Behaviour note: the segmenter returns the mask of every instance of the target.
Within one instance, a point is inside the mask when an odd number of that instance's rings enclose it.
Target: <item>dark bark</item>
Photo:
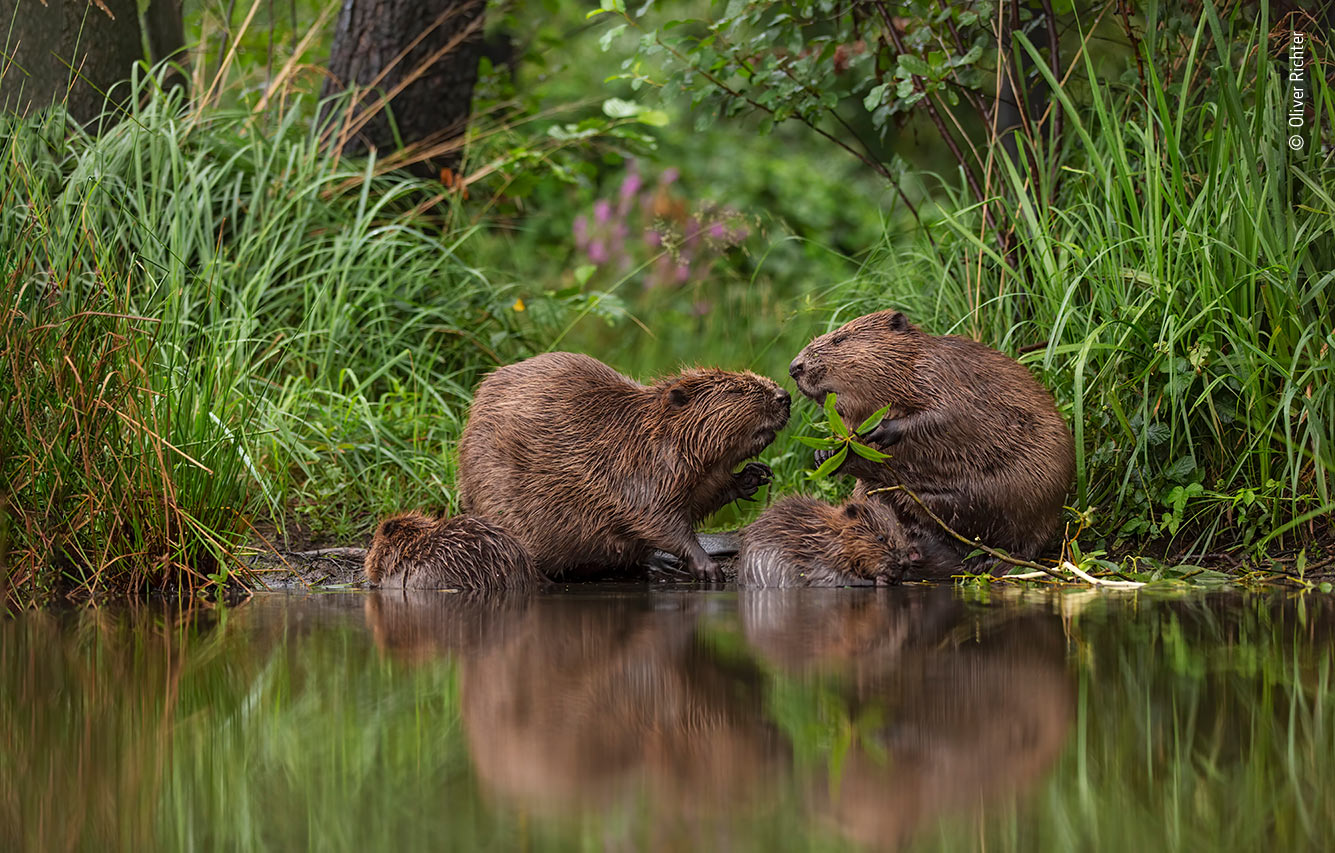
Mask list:
[[[181,4],[181,0],[151,0],[143,16],[150,54],[153,62],[172,61],[184,65],[186,60],[184,32]]]
[[[329,95],[353,86],[369,89],[351,103],[349,112],[335,115],[330,138],[348,154],[359,154],[374,147],[382,157],[404,145],[419,151],[436,150],[437,155],[418,162],[413,169],[420,174],[435,174],[439,168],[457,166],[458,151],[440,151],[449,140],[459,137],[467,126],[481,47],[484,4],[481,0],[345,0],[333,43],[324,95]]]
[[[129,79],[133,63],[144,59],[136,0],[101,0],[108,12],[87,0],[47,0],[46,6],[37,0],[0,0],[0,24],[8,34],[3,54],[8,67],[0,81],[0,108],[23,115],[63,102],[72,117],[96,131],[115,122],[96,122],[106,109],[129,94],[125,88],[115,85]],[[114,97],[111,105],[106,100],[108,93]]]
[[[185,48],[184,30],[181,5],[181,0],[152,0],[142,16],[151,59],[154,64],[169,61],[183,69],[188,69],[188,55]],[[165,89],[186,85],[185,75],[174,70],[165,75],[163,82]]]

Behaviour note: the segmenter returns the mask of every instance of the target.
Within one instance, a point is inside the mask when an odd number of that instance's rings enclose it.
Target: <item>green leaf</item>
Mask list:
[[[899,57],[899,65],[911,74],[919,76],[928,77],[931,75],[931,69],[927,62],[915,55],[911,54],[901,54]]]
[[[613,97],[603,101],[602,110],[604,114],[612,118],[627,118],[637,116],[645,110],[642,106],[634,102]]]
[[[847,457],[848,453],[848,446],[846,443],[843,448],[824,462],[811,476],[815,479],[829,476],[843,464]]]
[[[807,436],[794,436],[798,442],[814,449],[830,449],[840,444],[839,440],[827,436],[823,437]]]
[[[861,423],[855,432],[856,434],[861,435],[878,425],[884,420],[892,406],[889,404],[877,410]]]
[[[829,392],[826,397],[823,405],[830,427],[835,434],[846,439],[850,437],[850,434],[840,415],[838,414],[836,406],[836,396],[833,392]]]
[[[612,41],[624,31],[627,25],[623,23],[610,28],[604,33],[600,37],[598,42],[601,50],[606,51],[610,48]]]
[[[890,459],[891,455],[879,451],[873,448],[855,441],[850,441],[847,446],[856,454],[865,459],[875,462],[884,462]]]
[[[863,103],[864,108],[869,111],[873,110],[880,105],[890,84],[888,83],[883,83],[872,88],[864,98]]]
[[[637,120],[641,123],[657,127],[662,127],[670,124],[670,119],[666,111],[650,109],[644,111],[638,115]]]

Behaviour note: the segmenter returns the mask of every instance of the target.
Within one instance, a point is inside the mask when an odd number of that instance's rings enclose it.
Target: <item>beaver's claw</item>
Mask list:
[[[742,499],[752,498],[762,486],[767,485],[772,482],[773,474],[772,470],[767,464],[756,462],[749,462],[738,472],[733,475],[735,484]]]

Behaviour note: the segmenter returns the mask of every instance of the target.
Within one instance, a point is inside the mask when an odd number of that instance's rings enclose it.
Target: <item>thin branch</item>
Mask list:
[[[937,110],[936,105],[921,79],[918,75],[911,75],[915,89],[924,95],[923,102],[926,111],[953,155],[964,171],[966,179],[977,200],[982,203],[985,199],[976,176],[969,162],[949,131]],[[878,2],[874,4],[897,51],[902,55],[908,52],[890,15],[883,3]]]
[[[919,224],[923,225],[917,209],[907,197],[898,180],[884,164],[857,150],[838,138],[816,125],[803,122],[812,130],[850,153],[891,183],[902,201]],[[741,92],[731,87],[703,67],[693,64],[674,47],[655,36],[656,43],[674,56],[677,60],[690,67],[716,87],[734,98],[745,102],[755,109],[772,116],[774,111]],[[638,28],[638,24],[626,14],[627,22]]]
[[[1063,581],[1067,580],[1054,569],[1032,561],[1019,559],[984,544],[979,539],[966,537],[951,527],[928,507],[917,494],[902,484],[870,490],[868,495],[899,491],[909,496],[933,522],[949,535],[962,543],[980,550],[996,559],[1012,565],[1028,568],[1043,572],[1052,577]]]

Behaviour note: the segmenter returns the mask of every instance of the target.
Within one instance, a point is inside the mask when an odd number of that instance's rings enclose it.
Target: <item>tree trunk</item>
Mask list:
[[[406,156],[417,174],[434,175],[440,167],[454,167],[458,160],[457,141],[467,127],[482,38],[484,0],[345,0],[332,46],[325,96],[353,86],[367,90],[350,103],[348,112],[337,114],[332,139],[348,154],[361,154],[369,148],[377,149],[382,157],[404,146],[413,148]]]
[[[101,0],[100,5],[84,0],[26,0],[0,0],[0,21],[8,35],[4,52],[6,67],[0,80],[0,108],[23,115],[46,108],[53,103],[64,103],[70,115],[96,132],[116,121],[109,116],[105,123],[96,120],[128,95],[124,88],[112,89],[129,78],[133,63],[144,59],[136,0]]]
[[[143,21],[151,58],[154,64],[168,61],[188,70],[188,56],[185,45],[181,0],[151,0],[143,15]],[[164,89],[185,85],[184,75],[174,70],[164,77]]]

